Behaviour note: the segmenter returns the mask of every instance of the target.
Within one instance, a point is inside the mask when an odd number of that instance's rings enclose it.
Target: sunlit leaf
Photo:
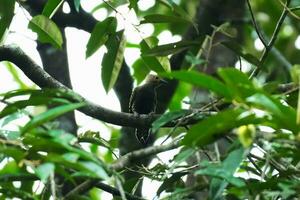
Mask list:
[[[7,174],[16,174],[20,172],[20,168],[19,168],[17,163],[15,162],[17,161],[12,160],[14,161],[11,161],[5,164],[5,166],[1,168],[0,173],[0,175]]]
[[[43,43],[49,43],[53,45],[53,46],[57,48],[61,48],[63,43],[63,39],[60,30],[54,22],[45,16],[41,15],[37,15],[30,20],[28,27],[30,29],[38,34],[38,40]]]
[[[198,46],[200,45],[199,42],[193,41],[181,41],[173,43],[158,46],[152,47],[154,48],[142,50],[142,56],[167,56],[173,54],[179,53],[179,52],[189,48],[193,46]]]
[[[9,27],[11,22],[14,15],[14,11],[15,1],[13,0],[1,0],[0,3],[0,44],[1,44],[4,38],[5,34]]]
[[[201,87],[209,90],[223,97],[230,99],[231,95],[229,89],[220,81],[210,76],[203,73],[192,71],[175,71],[167,74],[163,74],[164,76],[168,76],[194,85],[195,86]]]
[[[246,98],[257,92],[262,90],[257,89],[249,79],[247,75],[240,71],[234,68],[226,68],[218,70],[218,74],[224,81],[226,85],[230,90],[231,95],[238,101],[245,101],[245,97]]]
[[[24,158],[25,156],[25,152],[19,148],[15,147],[6,146],[2,145],[0,145],[0,153],[5,155],[5,156],[14,158],[17,162],[18,162]]]
[[[148,67],[140,57],[139,59],[138,59],[133,63],[132,67],[134,71],[133,75],[137,81],[137,84],[141,83],[146,77],[147,75],[150,71],[150,69]]]
[[[138,0],[129,0],[129,7],[130,9],[134,9],[135,12],[138,13]]]
[[[177,119],[182,116],[186,115],[186,114],[191,112],[187,110],[186,110],[180,110],[178,111],[168,112],[164,114],[159,118],[152,123],[152,131],[155,132],[161,127],[171,121]]]
[[[53,172],[54,174],[55,166],[53,163],[45,163],[40,165],[35,169],[35,174],[40,178],[43,183],[46,183],[49,177]]]
[[[241,147],[237,149],[229,153],[229,154],[226,158],[222,163],[219,169],[221,169],[222,172],[217,173],[216,174],[217,170],[209,170],[214,168],[218,169],[218,167],[212,166],[205,169],[213,173],[211,175],[218,177],[211,180],[210,188],[209,191],[209,195],[210,199],[218,200],[223,194],[224,189],[227,187],[228,183],[230,183],[238,187],[246,186],[245,185],[244,180],[236,178],[233,176],[236,171],[240,165],[244,158],[244,151],[243,147]],[[202,173],[200,169],[199,171],[195,173]]]
[[[172,98],[170,103],[169,104],[169,110],[172,111],[178,110],[182,108],[182,104],[188,103],[184,101],[184,98],[189,95],[192,90],[193,86],[192,85],[185,82],[179,82],[179,83],[176,89],[175,93]]]
[[[78,162],[78,164],[85,168],[90,174],[90,175],[96,177],[94,178],[99,178],[104,179],[104,180],[108,178],[108,176],[106,172],[102,167],[98,165],[93,162]]]
[[[22,89],[29,89],[29,85],[28,87],[25,82],[21,79],[20,74],[17,70],[15,66],[10,62],[5,62],[5,64],[7,68],[13,77],[15,81],[19,84],[19,88]]]
[[[122,66],[124,54],[125,46],[126,42],[124,34],[123,35],[124,31],[120,31],[115,35],[111,35],[106,43],[107,48],[107,52],[104,56],[102,62],[102,69],[101,73],[102,83],[106,92],[108,92],[114,85],[117,79]]]
[[[50,19],[55,14],[58,9],[62,4],[65,1],[63,0],[48,0],[42,12],[42,14]]]
[[[253,142],[254,138],[256,134],[255,126],[254,126],[250,124],[251,125],[246,125],[240,126],[237,130],[237,134],[240,141],[242,145],[246,148],[250,147],[250,146]]]
[[[91,33],[89,40],[87,44],[86,51],[86,58],[90,57],[93,53],[94,53],[104,44],[105,44],[108,39],[110,35],[115,33],[117,24],[117,21],[115,17],[108,17],[103,21],[96,24],[92,32]]]
[[[205,119],[194,125],[190,128],[182,141],[184,145],[193,146],[193,145],[202,146],[208,144],[216,140],[223,135],[228,131],[239,126],[249,124],[254,124],[261,123],[267,119],[259,118],[255,117],[255,115],[249,115],[241,116],[243,111],[240,109],[230,109],[218,113],[218,114],[209,117]]]
[[[79,108],[85,106],[85,103],[73,103],[75,104],[64,105],[53,108],[47,111],[32,118],[22,129],[22,133],[25,133],[36,127],[37,127],[43,124],[44,123],[54,119],[61,115]]]
[[[80,6],[80,4],[81,0],[74,0],[74,5],[77,12],[79,12]]]
[[[166,71],[170,71],[171,69],[169,61],[167,57],[163,57],[145,56],[141,55],[142,58],[144,62],[148,67],[150,69],[158,73],[164,72]],[[158,41],[157,38],[153,37],[152,37],[142,40],[142,42],[140,43],[141,49],[142,51],[146,51],[157,45]]]
[[[186,173],[182,173],[178,172],[179,173],[174,173],[170,178],[166,178],[160,186],[157,191],[157,195],[160,195],[163,191],[172,192],[169,190],[176,190],[177,187],[184,187],[184,183],[181,179],[182,176],[186,175]]]

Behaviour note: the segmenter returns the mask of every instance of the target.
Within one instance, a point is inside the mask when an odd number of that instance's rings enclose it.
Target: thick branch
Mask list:
[[[0,48],[0,61],[9,61],[13,63],[17,66],[23,71],[25,75],[40,87],[43,88],[50,88],[63,89],[70,92],[74,92],[73,91],[52,77],[39,66],[30,58],[18,47],[2,46]],[[150,127],[152,122],[161,115],[141,115],[137,116],[129,113],[119,112],[108,109],[89,101],[82,96],[78,95],[81,101],[86,103],[86,106],[79,109],[82,112],[87,115],[105,122],[113,124],[122,126],[139,127]],[[175,125],[175,123],[169,123],[164,126],[171,127]]]

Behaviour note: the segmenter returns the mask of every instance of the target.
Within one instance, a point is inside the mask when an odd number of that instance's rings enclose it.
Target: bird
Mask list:
[[[157,94],[156,89],[161,86],[162,83],[166,83],[167,82],[156,75],[152,74],[148,74],[148,75],[145,80],[144,84],[135,88],[134,89],[131,95],[129,103],[129,112],[135,114],[135,115],[144,114],[152,114],[156,113],[157,101]],[[151,133],[151,130],[147,127],[139,127],[141,128],[136,128],[135,133],[137,139],[140,143],[144,145],[147,144],[148,139]]]

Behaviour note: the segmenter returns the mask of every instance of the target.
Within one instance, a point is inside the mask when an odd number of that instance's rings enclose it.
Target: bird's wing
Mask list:
[[[134,112],[134,108],[132,107],[135,105],[133,105],[136,99],[137,91],[138,88],[135,88],[132,93],[130,97],[129,106],[129,112],[132,113]]]

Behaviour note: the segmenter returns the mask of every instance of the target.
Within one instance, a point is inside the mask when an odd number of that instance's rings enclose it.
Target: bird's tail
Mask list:
[[[146,145],[148,140],[151,133],[151,129],[147,128],[139,128],[135,130],[135,134],[137,139],[141,144]]]

